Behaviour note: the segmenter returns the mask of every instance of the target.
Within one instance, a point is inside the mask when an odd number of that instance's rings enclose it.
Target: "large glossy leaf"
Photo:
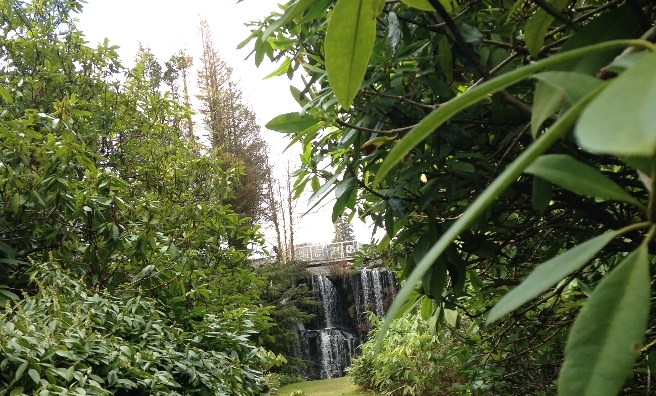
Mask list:
[[[592,152],[619,155],[652,156],[656,151],[656,53],[652,53],[643,57],[630,68],[614,80],[586,109],[576,127],[575,134],[580,146]]]
[[[328,79],[341,106],[345,109],[349,108],[356,94],[363,79],[373,47],[375,36],[376,23],[375,4],[373,0],[338,0],[331,14],[325,40],[325,46],[326,68]]]
[[[317,124],[319,120],[309,114],[302,115],[297,112],[293,112],[276,116],[265,125],[266,128],[274,131],[286,133],[295,133],[303,131]]]
[[[559,282],[568,275],[577,270],[587,263],[595,254],[605,247],[607,243],[617,236],[617,232],[608,232],[585,242],[539,265],[522,283],[507,294],[496,304],[490,312],[487,318],[487,324],[491,323],[514,310],[542,293]]]
[[[599,52],[634,45],[643,47],[650,44],[636,40],[617,40],[570,51],[550,57],[535,63],[517,69],[499,76],[476,87],[467,91],[439,107],[428,115],[403,138],[399,142],[389,153],[377,172],[375,177],[374,184],[379,184],[387,174],[414,147],[430,135],[439,127],[460,111],[477,103],[485,98],[542,70],[566,62]]]
[[[558,380],[559,396],[614,396],[619,392],[639,354],[647,327],[651,293],[648,251],[647,247],[643,244],[623,260],[621,264],[602,280],[582,309],[571,330],[565,350],[565,360]]]
[[[627,202],[639,205],[641,204],[625,190],[599,171],[599,170],[581,162],[568,155],[562,154],[551,154],[542,156],[534,161],[524,172],[533,174],[561,187],[581,195],[589,196],[612,200]]]
[[[555,17],[541,8],[539,8],[531,17],[525,26],[524,33],[524,38],[529,51],[534,57],[538,56],[544,43],[545,36],[548,30],[548,29],[555,19]],[[551,0],[549,2],[556,11],[561,11],[568,1],[569,0]]]
[[[563,107],[576,102],[601,84],[601,80],[592,76],[586,74],[574,72],[549,71],[537,74],[534,77],[539,80],[534,95],[534,101],[531,122],[532,135],[535,137],[541,125],[544,121]]]
[[[516,160],[501,173],[452,225],[431,248],[420,261],[409,276],[390,307],[377,337],[377,345],[379,346],[392,321],[412,291],[414,287],[422,278],[436,260],[452,243],[475,220],[493,203],[495,199],[513,183],[530,163],[549,148],[573,126],[580,113],[594,96],[596,92],[593,92],[570,108],[562,117],[558,119],[548,131],[537,139],[535,143],[527,148]]]

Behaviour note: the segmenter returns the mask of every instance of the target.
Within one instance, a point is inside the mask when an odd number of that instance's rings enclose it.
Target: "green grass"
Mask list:
[[[292,384],[281,387],[278,394],[280,396],[288,396],[293,390],[298,389],[304,391],[307,396],[375,396],[380,394],[369,391],[364,391],[360,389],[346,377],[330,379],[325,380],[309,381]]]

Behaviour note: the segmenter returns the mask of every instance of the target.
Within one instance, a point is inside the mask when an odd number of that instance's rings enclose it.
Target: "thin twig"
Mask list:
[[[373,91],[363,91],[364,94],[375,95],[382,97],[396,99],[402,102],[405,102],[419,107],[426,108],[432,110],[436,109],[440,105],[430,105],[414,101],[403,96],[384,94],[379,92]]]
[[[339,118],[335,118],[335,121],[338,125],[349,128],[364,132],[376,133],[382,135],[393,135],[395,136],[402,132],[408,131],[416,126],[416,125],[388,130],[378,130],[354,125],[341,120]]]

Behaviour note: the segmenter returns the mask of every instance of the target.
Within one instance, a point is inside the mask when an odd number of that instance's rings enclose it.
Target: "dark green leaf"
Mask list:
[[[648,322],[651,292],[648,251],[644,244],[626,257],[619,266],[603,279],[583,308],[572,327],[565,350],[565,359],[560,374],[558,383],[559,395],[566,396],[613,396],[618,394],[640,352]]]
[[[486,319],[488,324],[511,312],[525,303],[538,296],[570,274],[582,267],[613,239],[617,236],[617,232],[609,232],[596,237],[581,244],[541,264],[518,286],[505,295],[493,308]]]
[[[524,172],[533,174],[561,187],[581,195],[626,202],[640,205],[640,203],[625,190],[611,180],[597,169],[578,161],[569,155],[559,154],[554,154],[550,155],[544,155],[534,161]]]
[[[552,195],[552,185],[547,181],[539,177],[535,176],[532,183],[532,203],[533,209],[539,211],[542,215],[549,205],[551,201]]]
[[[555,17],[540,7],[531,17],[525,26],[524,33],[524,38],[529,51],[534,57],[538,56],[544,43],[545,36],[549,28],[555,19]],[[561,11],[569,0],[552,0],[547,2],[557,11]]]
[[[4,295],[4,296],[13,300],[19,300],[19,296],[14,293],[4,288],[3,285],[0,285],[0,295]]]

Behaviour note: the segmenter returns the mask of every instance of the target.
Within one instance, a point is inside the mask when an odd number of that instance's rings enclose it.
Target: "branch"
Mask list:
[[[414,128],[415,125],[399,128],[388,130],[379,130],[362,127],[351,124],[341,120],[339,118],[335,118],[335,122],[339,125],[345,127],[354,129],[359,131],[366,132],[375,133],[383,135],[393,135],[395,136],[402,132],[404,132]]]
[[[379,92],[373,91],[363,91],[364,94],[375,95],[382,97],[396,99],[402,102],[404,102],[420,107],[432,110],[436,109],[440,105],[430,105],[414,101],[403,96],[384,94]]]
[[[576,31],[579,27],[572,21],[564,15],[562,14],[550,4],[543,0],[533,0],[536,5],[537,5],[545,11],[561,22],[565,25],[572,29]]]
[[[449,14],[438,0],[428,0],[430,4],[434,7],[437,12],[444,21],[450,31],[451,31],[459,46],[465,55],[473,64],[479,74],[487,80],[491,79],[491,76],[481,63],[479,58],[466,41],[460,32],[454,21]],[[502,98],[508,103],[522,111],[528,114],[532,114],[532,107],[518,99],[504,89],[505,90],[498,91]]]

